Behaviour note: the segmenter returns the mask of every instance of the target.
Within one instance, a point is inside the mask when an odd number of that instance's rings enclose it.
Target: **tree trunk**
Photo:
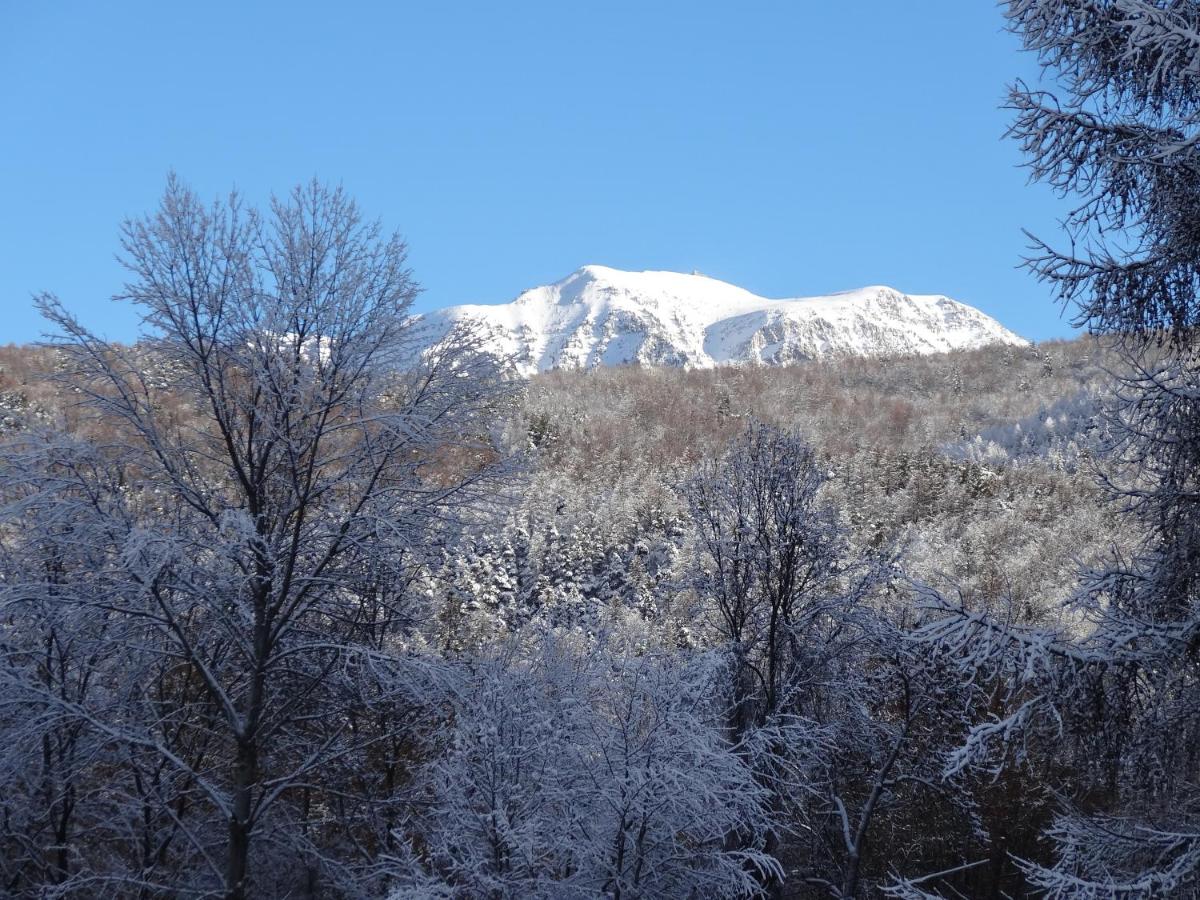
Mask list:
[[[252,826],[251,815],[252,790],[257,777],[257,747],[252,739],[237,741],[237,761],[230,819],[226,882],[226,900],[245,900],[251,830]]]

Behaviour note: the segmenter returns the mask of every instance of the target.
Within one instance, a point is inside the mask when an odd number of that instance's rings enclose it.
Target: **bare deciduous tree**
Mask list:
[[[599,641],[589,646],[564,633],[541,639],[532,653],[506,645],[462,670],[445,736],[445,752],[429,764],[419,785],[427,804],[412,824],[417,841],[408,859],[408,882],[396,897],[486,896],[535,898],[753,896],[764,876],[782,876],[777,861],[758,846],[737,846],[728,839],[734,832],[761,834],[775,827],[769,795],[724,736],[723,710],[713,691],[714,659],[700,653],[690,658]]]
[[[313,182],[276,201],[263,216],[235,196],[207,207],[173,177],[156,214],[124,225],[123,258],[132,275],[123,297],[141,310],[146,337],[132,348],[107,343],[87,330],[52,297],[42,297],[42,310],[61,331],[65,375],[110,433],[94,452],[121,465],[120,484],[80,467],[61,467],[40,487],[48,503],[68,489],[100,511],[108,543],[88,578],[77,566],[62,588],[29,572],[5,585],[6,601],[72,610],[112,623],[105,639],[148,662],[111,676],[135,679],[128,689],[143,716],[62,696],[56,714],[188,782],[186,804],[174,793],[143,798],[187,835],[196,865],[126,873],[152,890],[220,892],[230,898],[305,890],[314,895],[364,882],[388,835],[414,669],[403,648],[405,570],[441,527],[478,514],[504,469],[493,422],[513,393],[469,334],[458,334],[422,356],[409,308],[416,293],[399,236],[383,236],[342,192]],[[145,773],[114,762],[123,784]],[[41,522],[31,541],[41,547],[52,523]],[[50,704],[56,684],[46,684],[41,699]],[[120,517],[106,510],[123,497]]]

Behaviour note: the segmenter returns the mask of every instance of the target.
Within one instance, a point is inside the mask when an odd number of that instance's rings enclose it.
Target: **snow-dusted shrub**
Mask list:
[[[726,739],[719,705],[714,702],[714,658],[641,653],[602,642],[590,646],[551,636],[526,653],[502,652],[476,660],[462,671],[440,752],[422,773],[402,887],[392,898],[496,896],[510,898],[747,896],[759,891],[764,875],[779,875],[777,862],[761,849],[764,836],[780,824],[772,819],[768,794]]]

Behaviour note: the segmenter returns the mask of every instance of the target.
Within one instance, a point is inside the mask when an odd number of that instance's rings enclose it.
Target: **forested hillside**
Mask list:
[[[1094,340],[1086,338],[1023,349],[1001,348],[925,356],[816,362],[780,368],[736,367],[714,371],[620,368],[581,373],[549,373],[530,381],[522,421],[534,450],[532,496],[538,518],[580,516],[608,523],[653,521],[648,509],[674,510],[673,487],[702,458],[717,456],[751,422],[794,430],[815,448],[830,479],[829,491],[859,541],[903,547],[908,571],[915,577],[989,595],[1008,592],[1037,608],[1055,607],[1083,564],[1116,538],[1091,463],[1107,432],[1101,395],[1111,384],[1105,368],[1115,360]]]
[[[478,539],[481,544],[518,540],[543,553],[546,534],[570,545],[575,564],[597,575],[615,553],[629,566],[636,547],[672,554],[685,544],[678,485],[701,460],[718,458],[745,427],[756,422],[795,432],[814,448],[830,481],[826,489],[858,542],[902,549],[909,576],[985,598],[999,593],[1019,599],[1033,614],[1054,611],[1083,566],[1120,542],[1109,503],[1102,496],[1092,463],[1108,432],[1103,400],[1115,358],[1091,337],[1021,348],[999,347],[926,356],[842,359],[780,367],[729,367],[713,370],[625,367],[542,374],[519,387],[512,416],[504,421],[505,441],[521,460],[512,478],[518,500],[500,528],[492,521]],[[5,430],[79,416],[75,398],[52,380],[58,357],[51,349],[0,347],[0,402]]]

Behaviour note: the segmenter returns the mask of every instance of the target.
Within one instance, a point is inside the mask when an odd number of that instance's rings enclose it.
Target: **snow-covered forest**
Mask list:
[[[427,353],[404,240],[381,229],[341,190],[314,180],[256,210],[235,195],[210,204],[172,176],[158,208],[123,224],[120,253],[146,336],[129,346],[103,340],[49,294],[39,303],[57,337],[46,346],[0,348],[0,895],[19,897],[737,898],[1188,897],[1200,895],[1200,554],[1197,550],[1200,449],[1198,87],[1200,4],[1192,0],[1009,0],[1007,20],[1056,80],[1057,96],[1016,85],[1013,130],[1036,177],[1075,197],[1065,253],[1049,235],[1028,263],[1092,333],[1076,340],[945,353],[704,369],[618,367],[517,378],[470,327],[453,331]]]

